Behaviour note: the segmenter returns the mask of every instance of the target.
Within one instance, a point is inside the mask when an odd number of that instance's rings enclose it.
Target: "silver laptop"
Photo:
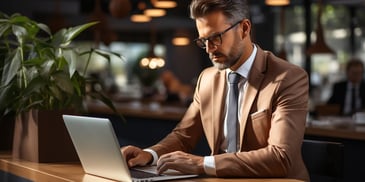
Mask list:
[[[125,160],[120,150],[120,146],[111,123],[108,118],[102,118],[68,115],[63,115],[64,122],[69,133],[78,155],[85,173],[106,178],[125,182],[144,181],[159,181],[195,177],[198,175],[184,175],[174,170],[170,170],[159,176],[156,171],[156,166],[151,166],[140,168],[129,169]]]

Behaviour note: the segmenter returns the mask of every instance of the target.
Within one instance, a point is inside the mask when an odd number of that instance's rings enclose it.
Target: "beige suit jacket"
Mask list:
[[[173,131],[157,144],[151,147],[159,156],[165,153],[179,150],[188,152],[192,150],[201,138],[205,134],[210,148],[215,159],[217,177],[284,177],[305,180],[310,180],[301,156],[301,146],[304,134],[307,110],[308,94],[308,77],[306,72],[301,68],[280,59],[269,52],[265,51],[258,47],[257,54],[247,80],[247,89],[244,94],[240,122],[240,152],[219,154],[223,130],[225,100],[227,87],[225,72],[212,67],[205,69],[199,77],[192,102],[181,121]]]

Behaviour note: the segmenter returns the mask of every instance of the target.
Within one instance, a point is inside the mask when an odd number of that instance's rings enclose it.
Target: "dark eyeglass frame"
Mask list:
[[[222,35],[230,30],[240,23],[242,22],[240,21],[239,21],[235,23],[234,24],[223,31],[222,32],[211,35],[205,38],[198,38],[193,41],[201,48],[204,49],[206,49],[206,41],[208,41],[214,45],[214,46],[218,46],[222,44]],[[214,40],[220,40],[215,42],[214,41]],[[218,42],[220,43],[217,43]]]

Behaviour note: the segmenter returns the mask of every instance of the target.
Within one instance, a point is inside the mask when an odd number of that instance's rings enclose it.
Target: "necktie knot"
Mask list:
[[[240,80],[241,77],[238,73],[234,72],[230,72],[228,75],[228,80],[230,84],[237,84]]]

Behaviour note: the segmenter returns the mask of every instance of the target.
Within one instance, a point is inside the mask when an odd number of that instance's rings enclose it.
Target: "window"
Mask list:
[[[358,9],[349,7],[345,5],[339,5],[323,4],[323,8],[321,22],[324,32],[324,37],[327,44],[335,53],[334,55],[328,54],[313,54],[311,57],[311,100],[317,102],[311,104],[317,104],[326,102],[329,97],[333,83],[345,78],[345,65],[348,59],[353,56],[357,57],[365,61],[365,14],[364,7],[359,6]],[[304,6],[300,5],[285,7],[277,7],[276,16],[277,21],[276,26],[276,31],[274,41],[276,52],[280,51],[281,47],[285,48],[287,60],[290,62],[300,66],[305,67],[306,56],[305,51],[306,51],[305,14]],[[313,43],[316,39],[316,28],[318,5],[312,3],[311,10],[311,15],[312,28],[311,39]],[[284,30],[281,31],[280,20],[285,20]],[[281,19],[280,15],[281,11],[285,11],[285,17]],[[353,21],[354,29],[350,28]],[[351,38],[352,34],[354,38],[353,44]]]

